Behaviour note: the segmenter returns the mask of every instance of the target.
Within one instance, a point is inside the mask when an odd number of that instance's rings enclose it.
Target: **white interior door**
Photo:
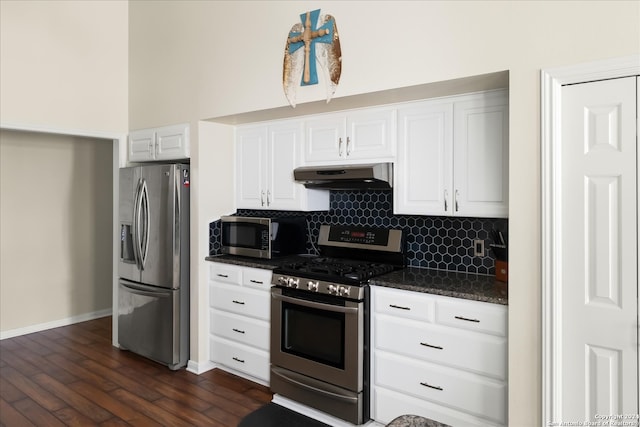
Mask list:
[[[639,412],[638,314],[638,152],[636,135],[637,93],[635,76],[566,86],[562,87],[562,143],[559,181],[560,201],[560,280],[556,286],[561,286],[559,318],[559,378],[562,407],[559,413],[563,421],[598,421],[600,416],[634,414]]]

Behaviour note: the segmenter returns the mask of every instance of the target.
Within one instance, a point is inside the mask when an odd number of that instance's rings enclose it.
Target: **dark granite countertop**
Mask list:
[[[509,304],[507,292],[508,284],[494,280],[494,276],[488,276],[446,271],[407,267],[407,268],[370,279],[370,285],[386,287],[412,291],[505,305]],[[301,258],[309,258],[302,255],[296,255],[272,259],[257,259],[245,257],[228,255],[206,256],[207,261],[217,262],[255,268],[273,269],[284,262],[291,262]]]
[[[494,276],[477,275],[458,272],[445,271],[407,267],[407,268],[370,279],[370,285],[380,286],[452,297],[494,303],[508,305],[507,283],[496,281]]]
[[[229,255],[219,255],[215,256],[207,256],[204,260],[247,267],[266,269],[272,270],[285,262],[292,262],[304,258],[308,259],[310,256],[298,255],[285,256],[272,259],[263,259]]]

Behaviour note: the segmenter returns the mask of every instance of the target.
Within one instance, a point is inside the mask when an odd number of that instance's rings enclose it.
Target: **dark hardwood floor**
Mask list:
[[[272,396],[268,388],[216,369],[200,375],[191,374],[185,370],[171,371],[166,367],[134,354],[114,348],[111,344],[111,316],[99,319],[0,341],[0,425],[9,427],[18,426],[127,426],[196,426],[235,427],[244,416],[270,401]]]

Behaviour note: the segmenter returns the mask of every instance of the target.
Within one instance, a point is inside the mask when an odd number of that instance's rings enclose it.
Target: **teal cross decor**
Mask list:
[[[330,20],[326,22],[319,28],[315,29],[319,19],[320,9],[312,11],[300,15],[304,28],[303,32],[290,32],[288,41],[289,45],[289,53],[291,54],[300,48],[304,46],[305,57],[304,61],[304,71],[301,86],[318,84],[318,78],[316,64],[316,43],[324,43],[331,44],[334,37],[334,21]]]

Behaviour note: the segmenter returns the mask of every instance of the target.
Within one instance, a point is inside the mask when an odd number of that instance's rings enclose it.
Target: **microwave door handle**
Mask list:
[[[359,309],[356,307],[348,307],[338,306],[295,298],[290,297],[278,294],[272,293],[272,298],[286,302],[302,306],[328,311],[346,314],[357,314]]]

